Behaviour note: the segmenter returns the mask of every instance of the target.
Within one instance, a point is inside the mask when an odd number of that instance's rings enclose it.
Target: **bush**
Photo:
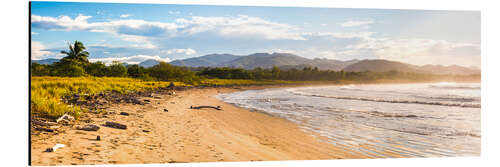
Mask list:
[[[102,77],[107,76],[110,70],[104,63],[100,62],[96,62],[94,63],[89,63],[86,67],[86,73],[89,75],[98,77]]]
[[[84,68],[80,66],[72,64],[64,64],[57,67],[57,75],[59,76],[72,77],[76,77],[85,76],[86,74]]]
[[[113,62],[113,64],[109,66],[109,74],[106,76],[115,77],[126,77],[127,75],[127,68],[122,64],[118,62]]]

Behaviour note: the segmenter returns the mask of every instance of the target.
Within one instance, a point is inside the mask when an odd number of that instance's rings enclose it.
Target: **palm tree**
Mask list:
[[[69,52],[67,51],[61,51],[62,54],[66,54],[67,56],[62,59],[63,61],[65,60],[67,61],[76,60],[84,63],[88,63],[89,62],[87,58],[89,55],[90,54],[86,51],[84,50],[86,49],[82,42],[78,41],[75,41],[73,45],[72,45],[68,43],[69,47]]]

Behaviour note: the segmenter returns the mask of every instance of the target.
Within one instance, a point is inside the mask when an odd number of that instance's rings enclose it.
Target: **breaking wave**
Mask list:
[[[295,89],[288,89],[286,90],[292,93],[292,94],[306,96],[329,98],[348,100],[369,101],[375,102],[396,103],[420,104],[430,105],[451,106],[469,108],[481,108],[481,104],[470,103],[448,102],[430,101],[416,100],[394,99],[371,98],[361,97],[338,96],[330,95],[324,95],[309,93],[301,92]],[[454,100],[457,99],[457,101],[468,101],[471,99],[459,98],[454,98]],[[432,98],[438,98],[436,97],[429,97]]]
[[[441,83],[430,84],[429,87],[432,88],[449,89],[481,89],[481,86],[475,85],[471,85],[463,84],[448,82],[439,82]]]

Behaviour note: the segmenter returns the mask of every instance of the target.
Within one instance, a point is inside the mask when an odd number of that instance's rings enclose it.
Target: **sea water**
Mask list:
[[[304,131],[313,132],[326,137],[326,141],[344,149],[376,158],[391,158],[395,154],[406,157],[480,156],[481,131],[480,120],[481,110],[480,83],[449,83],[443,82],[441,83],[398,84],[373,84],[287,88],[278,88],[258,90],[251,90],[218,95],[218,98],[226,102],[255,111],[258,111],[285,118],[298,124]]]

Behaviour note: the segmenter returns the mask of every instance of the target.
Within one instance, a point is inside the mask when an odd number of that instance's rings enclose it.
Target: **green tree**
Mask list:
[[[56,67],[57,73],[56,71],[57,76],[72,77],[76,77],[85,76],[86,74],[84,69],[82,66],[78,65],[75,63],[59,63]]]
[[[49,65],[36,63],[32,63],[31,66],[31,75],[34,76],[46,76],[51,75],[52,71],[52,67]]]
[[[185,82],[191,84],[199,81],[199,79],[193,72],[186,68],[179,67],[173,66],[169,64],[164,62],[160,62],[160,63],[152,67],[148,68],[149,75],[154,78],[158,80],[165,81],[180,81]]]
[[[142,78],[146,77],[147,73],[146,75],[145,68],[136,64],[133,65],[131,65],[127,66],[127,70],[128,76],[135,78]]]
[[[88,58],[89,54],[86,50],[85,52],[86,47],[84,46],[82,42],[78,41],[76,41],[72,44],[69,44],[68,42],[69,50],[70,51],[61,51],[61,53],[67,55],[67,56],[61,59],[61,62],[65,63],[69,59],[74,60],[78,60],[76,61],[83,64],[87,64],[89,63]]]
[[[274,79],[278,79],[280,76],[280,72],[281,72],[279,68],[275,66],[273,66],[271,72],[273,80]]]
[[[109,67],[109,72],[107,76],[116,77],[126,77],[127,75],[127,69],[122,63],[114,61]]]
[[[172,80],[173,78],[174,68],[169,64],[164,62],[160,62],[160,63],[154,66],[149,68],[149,72],[151,77],[153,77],[159,80],[165,81]]]
[[[86,67],[85,69],[87,74],[91,75],[92,76],[99,77],[103,77],[108,75],[110,70],[104,63],[100,62],[96,62],[94,63],[89,63]]]

